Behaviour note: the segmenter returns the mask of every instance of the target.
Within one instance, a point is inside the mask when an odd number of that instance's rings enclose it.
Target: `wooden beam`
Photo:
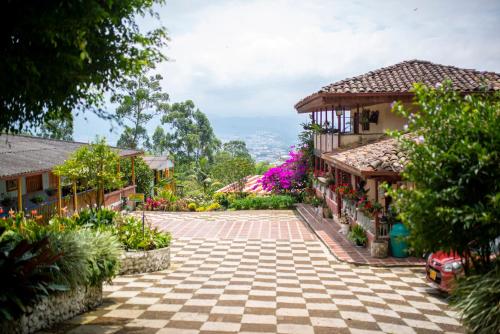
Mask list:
[[[61,176],[58,175],[57,178],[57,211],[59,216],[62,216],[62,193],[61,180]]]
[[[76,181],[74,181],[72,185],[73,193],[73,208],[75,213],[78,212],[78,207],[77,192],[77,188]]]
[[[23,210],[22,190],[22,177],[18,177],[17,180],[17,192],[18,208],[18,212],[22,212]]]
[[[131,157],[131,177],[132,185],[135,185],[136,184],[135,173],[135,157]]]

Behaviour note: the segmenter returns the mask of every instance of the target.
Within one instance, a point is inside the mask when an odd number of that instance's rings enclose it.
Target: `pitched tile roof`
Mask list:
[[[87,143],[57,140],[20,135],[0,134],[0,178],[38,172],[42,172],[51,170],[56,166],[62,164],[69,156],[73,152],[82,146],[87,145]],[[121,157],[140,155],[142,151],[117,149]]]
[[[422,83],[433,86],[440,84],[447,79],[451,80],[454,89],[463,93],[478,91],[484,85],[488,90],[493,91],[500,90],[500,73],[473,70],[438,64],[427,61],[417,60],[408,60],[397,64],[382,68],[357,76],[339,81],[326,86],[298,102],[295,107],[296,109],[306,102],[321,94],[378,94],[382,93],[391,94],[408,94],[414,83]]]
[[[328,160],[346,165],[361,172],[369,172],[378,171],[400,173],[403,169],[408,160],[405,152],[401,150],[396,139],[392,138],[384,138],[375,142],[330,154],[326,154]]]
[[[483,84],[490,90],[500,90],[500,74],[492,72],[483,72],[471,69],[464,69],[456,67],[437,64],[428,61],[416,60],[409,60],[390,66],[381,68],[377,70],[368,72],[368,73],[336,82],[322,88],[319,92],[336,93],[365,93],[408,92],[412,87],[414,83],[418,82],[433,86],[441,83],[447,79],[451,80],[454,89],[464,92],[470,92],[479,90]]]
[[[247,176],[247,177],[243,191],[243,192],[248,193],[249,193],[260,195],[264,195],[269,194],[271,193],[267,191],[262,189],[262,185],[257,181],[261,179],[262,175],[255,175],[253,176]],[[237,185],[236,183],[232,183],[216,191],[217,192],[222,193],[226,193],[235,192],[237,189]]]

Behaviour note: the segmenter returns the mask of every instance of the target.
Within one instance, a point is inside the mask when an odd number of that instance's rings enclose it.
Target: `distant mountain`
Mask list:
[[[288,117],[209,117],[211,123],[216,135],[223,141],[238,139],[244,140],[250,152],[256,161],[268,161],[274,163],[283,161],[291,146],[297,144],[297,137],[301,129],[300,123],[306,120],[293,114]]]
[[[238,136],[243,137],[255,135],[258,131],[272,133],[278,135],[282,140],[290,145],[296,144],[298,134],[301,130],[301,122],[305,121],[305,117],[292,113],[288,116],[253,117],[231,117],[209,116],[209,119],[215,132],[218,137],[233,137]]]

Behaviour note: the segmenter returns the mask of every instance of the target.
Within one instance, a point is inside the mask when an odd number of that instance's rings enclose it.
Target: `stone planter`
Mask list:
[[[340,233],[346,235],[349,233],[349,229],[350,225],[348,224],[341,224],[341,228]]]
[[[123,253],[120,259],[121,264],[119,274],[121,275],[159,271],[167,269],[170,264],[170,247],[166,247],[164,248],[146,251],[128,251]]]
[[[28,307],[26,312],[17,319],[8,323],[0,324],[0,333],[6,333],[27,334],[51,327],[58,323],[73,317],[96,307],[102,303],[102,283],[98,286],[92,287],[86,287],[80,286],[70,291],[54,294],[44,297],[37,303],[31,307]]]
[[[375,258],[386,258],[388,254],[388,241],[384,240],[374,240],[371,244],[371,256]]]

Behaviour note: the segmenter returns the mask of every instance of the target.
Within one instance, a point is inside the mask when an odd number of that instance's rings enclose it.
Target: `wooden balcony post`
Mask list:
[[[78,207],[77,192],[77,188],[76,181],[74,181],[72,185],[73,193],[73,208],[75,213],[78,212]]]
[[[336,117],[338,117],[338,147],[342,146],[341,145],[341,116],[340,114]]]
[[[132,185],[134,185],[136,184],[135,173],[135,157],[132,156],[131,159],[131,179]]]
[[[61,176],[58,175],[57,178],[57,211],[59,216],[62,216],[62,193],[61,180]]]
[[[18,177],[17,180],[17,192],[18,208],[18,212],[22,212],[23,211],[23,207],[22,190],[22,177]]]

